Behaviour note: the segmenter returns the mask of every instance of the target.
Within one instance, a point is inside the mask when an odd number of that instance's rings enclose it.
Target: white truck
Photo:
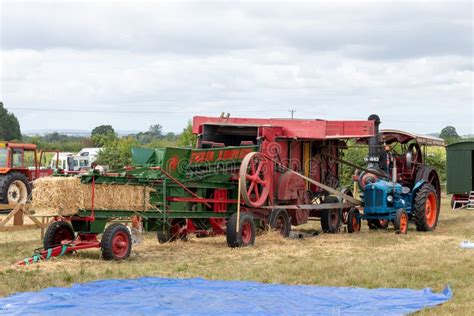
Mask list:
[[[92,163],[96,160],[101,148],[83,148],[79,153],[75,154],[69,152],[65,152],[59,153],[58,162],[58,168],[67,171],[79,171],[90,170]],[[55,169],[56,167],[56,156],[54,156],[51,161],[50,166]]]

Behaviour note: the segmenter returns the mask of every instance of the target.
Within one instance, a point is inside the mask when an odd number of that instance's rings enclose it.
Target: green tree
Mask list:
[[[20,127],[18,120],[14,114],[7,111],[4,107],[3,103],[0,101],[0,140],[7,140],[5,141],[13,140],[21,140],[22,137]]]
[[[180,146],[190,146],[194,148],[196,144],[197,140],[197,136],[196,135],[192,133],[192,124],[190,120],[189,120],[186,127],[184,128],[177,141],[177,145]]]
[[[448,127],[443,128],[441,132],[439,137],[445,140],[448,144],[456,142],[460,140],[461,138],[458,134],[455,127],[451,126],[446,126]]]
[[[131,164],[131,148],[139,145],[138,141],[134,137],[130,136],[117,139],[108,140],[103,144],[103,148],[100,152],[97,160],[98,164],[105,165],[109,166],[110,169],[118,169]]]
[[[148,132],[153,136],[158,137],[162,136],[162,126],[159,124],[153,124],[155,125],[151,125]]]
[[[361,167],[366,167],[367,163],[366,164],[365,159],[368,155],[368,146],[361,145],[350,139],[347,144],[348,148],[343,151],[343,155],[342,159],[346,161],[352,162],[354,164]],[[340,164],[341,167],[340,172],[341,172],[340,177],[340,186],[345,187],[350,186],[353,182],[352,177],[356,169],[352,167],[345,164]]]
[[[116,135],[115,131],[111,125],[101,125],[94,128],[91,133],[91,138],[93,142],[94,146],[101,147],[108,143],[117,139],[117,135]]]

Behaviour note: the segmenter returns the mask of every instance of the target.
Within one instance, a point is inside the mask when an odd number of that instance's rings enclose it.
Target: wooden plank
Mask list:
[[[0,227],[5,226],[8,221],[13,217],[14,217],[17,212],[21,209],[22,209],[24,205],[22,204],[17,204],[17,206],[0,222]]]
[[[0,204],[0,210],[12,210],[19,204]]]

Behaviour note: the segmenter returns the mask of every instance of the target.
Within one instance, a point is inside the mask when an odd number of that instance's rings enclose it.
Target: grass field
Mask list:
[[[191,237],[190,241],[159,245],[154,234],[146,234],[142,243],[134,247],[132,257],[124,262],[107,262],[100,259],[100,253],[96,250],[86,251],[60,259],[25,267],[15,267],[13,263],[31,255],[34,248],[41,246],[38,230],[10,233],[0,233],[0,297],[20,291],[32,291],[52,286],[67,286],[76,283],[108,278],[127,278],[144,276],[189,277],[203,277],[207,279],[240,280],[251,280],[270,283],[311,284],[334,286],[414,288],[418,289],[428,287],[440,292],[447,283],[453,288],[454,298],[449,302],[436,308],[423,311],[419,315],[469,315],[474,312],[474,250],[460,249],[458,244],[463,240],[474,240],[474,211],[451,211],[445,198],[438,228],[434,233],[418,233],[411,224],[408,235],[397,235],[392,231],[369,231],[365,226],[360,234],[323,234],[316,237],[299,240],[284,239],[273,233],[257,236],[255,247],[236,249],[226,247],[225,237],[199,239]]]

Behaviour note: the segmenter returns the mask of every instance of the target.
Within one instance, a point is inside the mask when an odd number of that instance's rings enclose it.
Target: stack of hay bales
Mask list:
[[[79,177],[43,177],[34,181],[34,187],[32,197],[32,207],[36,215],[50,215],[69,216],[77,214],[80,209],[92,209],[92,184],[82,184]],[[155,208],[149,203],[150,193],[153,189],[142,186],[111,184],[96,184],[94,192],[94,210],[121,210],[144,211]]]

